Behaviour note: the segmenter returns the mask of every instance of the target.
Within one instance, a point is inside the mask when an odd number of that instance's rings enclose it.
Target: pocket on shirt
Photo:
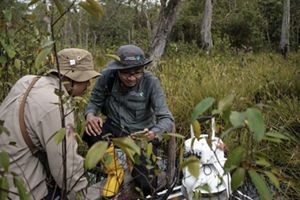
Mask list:
[[[144,101],[136,101],[128,103],[127,107],[129,111],[135,119],[139,119],[143,117],[145,115],[146,109],[146,105]]]

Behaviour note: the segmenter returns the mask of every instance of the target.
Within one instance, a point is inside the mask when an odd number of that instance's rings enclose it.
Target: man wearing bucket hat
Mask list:
[[[57,144],[53,139],[53,135],[62,128],[62,120],[60,110],[59,98],[56,93],[59,88],[58,69],[53,69],[45,76],[41,76],[27,75],[18,80],[0,106],[0,120],[4,122],[3,126],[8,130],[9,134],[2,133],[0,136],[0,151],[6,151],[10,157],[10,170],[21,177],[24,182],[28,192],[32,199],[57,199],[52,197],[60,196],[59,188],[63,187],[63,174],[62,143]],[[72,48],[61,50],[58,54],[58,59],[62,81],[62,90],[65,96],[82,96],[89,85],[91,80],[99,75],[94,69],[93,60],[92,56],[88,51],[81,49]],[[70,199],[78,192],[84,195],[84,199],[88,199],[86,193],[87,179],[84,177],[83,158],[77,154],[77,144],[73,130],[74,120],[74,116],[72,111],[66,104],[64,107],[64,118],[66,126],[66,146],[67,150],[65,154],[66,162],[67,191]],[[9,197],[12,199],[19,199],[18,193],[15,187],[10,187]],[[47,170],[50,173],[58,187],[53,187],[47,183]],[[15,142],[15,145],[10,145],[9,142]]]
[[[151,141],[157,138],[161,138],[161,134],[167,132],[171,132],[174,126],[174,119],[166,104],[165,96],[159,82],[158,78],[154,76],[151,72],[145,70],[145,66],[151,63],[151,60],[146,58],[142,49],[134,45],[125,45],[120,47],[116,52],[118,59],[109,63],[97,80],[91,95],[89,103],[86,109],[86,132],[84,139],[90,146],[101,139],[104,135],[110,133],[115,137],[129,136],[132,132],[145,131],[144,137]],[[112,181],[107,181],[103,188],[102,196],[113,196],[117,194],[120,184],[123,180],[123,176],[124,172],[118,167],[107,166],[106,170]],[[149,185],[149,181],[147,178],[147,172],[146,163],[139,166],[135,166],[132,172],[138,187],[140,187],[145,196],[153,192],[153,186]],[[101,118],[96,115],[100,112],[107,116],[106,121],[103,123]],[[109,147],[108,152],[114,151]],[[115,182],[114,185],[109,183]]]

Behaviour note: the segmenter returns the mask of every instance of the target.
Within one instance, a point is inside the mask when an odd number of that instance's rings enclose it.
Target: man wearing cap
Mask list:
[[[62,128],[62,118],[59,103],[59,98],[56,93],[59,88],[58,69],[53,69],[49,71],[48,75],[37,78],[33,75],[27,75],[18,80],[12,88],[0,107],[0,120],[4,122],[3,126],[8,130],[9,134],[2,133],[0,136],[0,151],[7,151],[10,157],[10,171],[22,177],[28,192],[32,199],[54,199],[52,195],[59,195],[58,190],[47,185],[46,180],[46,168],[37,152],[45,152],[45,155],[52,177],[60,189],[63,185],[63,178],[62,143],[57,144],[53,139],[53,135]],[[62,89],[64,97],[82,96],[89,85],[91,80],[99,75],[94,69],[93,60],[92,56],[88,51],[81,49],[72,48],[61,50],[58,54],[58,60],[63,84]],[[74,124],[74,116],[72,110],[64,104],[64,113],[66,129],[66,158],[67,170],[66,174],[67,180],[67,187],[66,189],[70,199],[79,191],[87,200],[86,194],[87,180],[84,176],[83,158],[77,154],[77,144],[72,127]],[[9,194],[10,199],[18,199],[17,190],[10,181]],[[10,145],[10,142],[15,142],[15,145]],[[21,121],[24,120],[23,128]],[[25,95],[28,90],[28,96]],[[35,84],[32,80],[36,80]],[[23,99],[25,103],[22,105]],[[28,142],[28,137],[31,142]],[[23,135],[24,131],[26,136]]]
[[[110,62],[97,80],[91,95],[89,103],[86,109],[86,134],[83,138],[90,146],[101,139],[103,135],[110,133],[115,137],[129,136],[132,133],[145,130],[145,136],[148,140],[152,141],[157,138],[161,138],[161,134],[167,132],[171,132],[174,126],[174,120],[172,115],[167,106],[164,93],[160,85],[160,81],[151,72],[144,70],[145,66],[152,62],[147,59],[142,49],[134,45],[125,45],[120,47],[117,51],[118,60]],[[143,173],[147,173],[146,165],[143,165],[142,168],[134,168],[132,173],[140,178],[135,179],[138,185],[143,191],[145,195],[150,194],[153,190],[149,184],[149,180],[145,180],[146,174],[139,174],[138,171],[143,171]],[[101,118],[97,117],[99,111],[107,117],[105,122],[103,123]],[[116,191],[107,194],[107,196],[114,195]]]

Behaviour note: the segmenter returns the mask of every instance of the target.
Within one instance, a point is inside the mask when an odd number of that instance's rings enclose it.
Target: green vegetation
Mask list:
[[[290,53],[287,60],[277,53],[280,37],[283,4],[281,0],[258,0],[214,1],[212,32],[214,47],[209,54],[200,50],[201,44],[200,38],[201,22],[204,10],[204,0],[190,0],[183,3],[163,58],[154,72],[160,79],[166,94],[169,107],[173,113],[176,121],[176,133],[188,137],[192,111],[197,104],[208,97],[212,97],[217,102],[230,95],[234,97],[230,108],[238,118],[250,108],[261,113],[266,127],[265,136],[262,140],[258,134],[259,141],[251,139],[253,130],[244,127],[231,131],[224,139],[231,153],[242,154],[250,149],[251,156],[239,161],[233,174],[235,187],[243,183],[243,177],[248,173],[248,178],[260,186],[262,177],[267,182],[273,184],[283,199],[300,199],[300,135],[300,64],[299,43],[300,1],[291,1]],[[113,54],[117,46],[126,43],[135,43],[147,50],[149,39],[159,13],[159,4],[153,4],[153,1],[121,1],[99,1],[101,6],[94,6],[88,3],[81,3],[81,7],[76,4],[62,19],[58,17],[71,6],[72,1],[52,1],[56,4],[47,11],[45,1],[31,1],[33,5],[28,10],[28,5],[21,1],[3,0],[0,4],[0,103],[4,99],[11,86],[22,76],[28,74],[42,74],[56,63],[53,51],[54,41],[58,48],[69,47],[85,48],[93,53],[97,69],[101,70],[109,59],[105,54]],[[77,133],[82,136],[84,127],[83,111],[88,96],[73,99],[77,116]],[[0,154],[0,185],[5,189],[9,188],[5,175],[10,174],[8,156],[3,150]],[[238,122],[229,120],[230,113],[225,112],[218,118],[220,134]],[[59,19],[53,28],[55,39],[49,37],[48,23],[51,17],[52,22]],[[87,169],[95,165],[93,151],[88,157]],[[26,193],[22,184],[17,176],[15,183],[21,193]],[[63,139],[64,131],[59,131],[55,138],[59,143]],[[97,21],[85,11],[89,11],[99,18],[104,14],[102,21]],[[212,105],[206,112],[211,113],[216,105]],[[0,194],[0,199],[6,199],[7,193]],[[6,132],[1,121],[0,130]],[[260,194],[268,196],[263,188]],[[81,150],[86,154],[86,150],[83,145]]]
[[[295,53],[289,61],[285,60],[280,56],[272,53],[248,54],[225,54],[213,53],[213,55],[206,55],[199,52],[190,53],[171,53],[160,63],[161,73],[157,73],[161,80],[167,96],[169,106],[175,116],[177,131],[185,136],[189,135],[189,126],[192,112],[194,107],[202,100],[208,97],[212,97],[219,101],[229,95],[234,95],[234,99],[231,107],[231,111],[243,112],[250,107],[254,107],[262,112],[267,133],[263,140],[259,142],[254,142],[251,138],[250,132],[243,128],[233,131],[224,138],[229,148],[229,152],[236,153],[237,144],[252,150],[250,154],[255,154],[246,159],[246,163],[241,161],[238,163],[243,163],[243,168],[238,168],[235,176],[242,178],[236,174],[243,174],[246,172],[238,173],[243,169],[248,169],[252,181],[257,181],[257,176],[256,172],[250,171],[254,168],[264,175],[265,179],[270,183],[280,181],[280,186],[279,193],[286,198],[291,199],[298,199],[300,194],[298,177],[300,176],[299,138],[300,106],[299,98],[300,76],[300,71],[299,66],[300,56]],[[222,125],[220,134],[227,130],[230,126],[229,120],[226,121],[226,112],[224,112],[222,118]],[[212,111],[212,106],[207,114]],[[272,176],[276,174],[276,179]],[[275,174],[270,175],[271,172]]]

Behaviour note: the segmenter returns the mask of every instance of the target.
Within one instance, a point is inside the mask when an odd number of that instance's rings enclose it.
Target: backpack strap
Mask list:
[[[28,95],[36,82],[41,78],[40,76],[35,76],[25,92],[21,102],[20,104],[19,115],[19,123],[22,135],[25,142],[29,148],[33,155],[38,151],[37,147],[34,145],[27,131],[26,127],[24,114],[25,108],[26,98],[27,100]]]

